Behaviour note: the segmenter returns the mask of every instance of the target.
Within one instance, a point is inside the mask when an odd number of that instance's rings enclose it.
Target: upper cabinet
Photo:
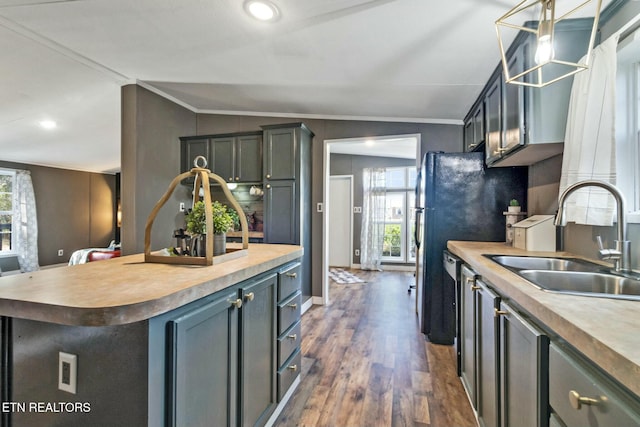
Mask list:
[[[485,131],[484,127],[485,123],[485,111],[484,100],[480,99],[476,103],[465,119],[464,126],[465,152],[476,151],[482,148],[482,144],[485,140]]]
[[[181,173],[192,169],[194,158],[200,155],[207,159],[208,168],[229,183],[260,183],[262,179],[262,132],[245,133],[191,137],[181,137]],[[192,178],[187,182],[193,182]]]
[[[479,150],[484,145],[487,166],[527,166],[556,155],[562,153],[566,126],[569,101],[573,77],[566,78],[543,88],[539,88],[505,83],[502,64],[499,64],[465,119],[465,151]],[[557,57],[577,61],[587,52],[575,46],[585,46],[590,34],[592,20],[587,18],[559,22],[556,26],[554,45]],[[507,51],[507,66],[511,76],[516,75],[531,67],[534,63],[536,40],[534,34],[521,31]],[[554,64],[544,66],[545,75],[560,75],[562,71],[566,72],[566,67]],[[479,120],[483,113],[484,119],[482,123],[478,123],[475,119]],[[477,135],[479,131],[484,132],[482,136]]]
[[[299,139],[296,135],[300,128],[276,127],[264,126],[264,145],[265,149],[264,164],[265,179],[269,180],[296,179],[296,153],[298,149]]]

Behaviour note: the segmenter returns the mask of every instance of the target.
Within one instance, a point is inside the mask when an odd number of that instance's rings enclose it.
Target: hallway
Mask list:
[[[368,282],[363,284],[331,284],[330,291],[331,304],[327,306],[313,306],[302,318],[303,351],[302,382],[277,421],[276,426],[368,427],[379,426],[391,426],[476,427],[476,421],[461,384],[456,374],[454,347],[435,345],[427,342],[418,330],[414,308],[414,293],[407,293],[408,285],[414,281],[412,273],[390,272],[365,272],[355,269],[354,273]]]

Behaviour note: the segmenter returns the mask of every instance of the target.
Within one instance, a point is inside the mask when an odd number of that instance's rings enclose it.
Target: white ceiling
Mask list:
[[[418,142],[418,138],[414,136],[412,137],[409,136],[405,137],[382,137],[363,139],[357,139],[345,140],[338,142],[330,142],[328,151],[332,154],[344,154],[366,156],[374,156],[396,158],[413,159],[417,159]]]
[[[271,25],[259,22],[245,15],[241,0],[0,0],[0,160],[21,162],[100,172],[114,172],[120,168],[120,86],[136,82],[168,95],[194,111],[305,117],[349,118],[446,123],[459,123],[500,59],[493,22],[518,0],[460,0],[445,2],[418,0],[272,0],[280,7],[282,18]],[[41,129],[37,123],[46,118],[54,119],[59,125],[53,132]]]

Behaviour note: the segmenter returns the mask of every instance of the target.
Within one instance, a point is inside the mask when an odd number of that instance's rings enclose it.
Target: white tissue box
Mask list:
[[[514,232],[514,247],[528,251],[547,251],[556,252],[556,228],[554,224],[554,215],[535,215],[512,225]]]

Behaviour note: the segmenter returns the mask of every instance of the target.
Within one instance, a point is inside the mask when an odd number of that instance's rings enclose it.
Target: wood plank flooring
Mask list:
[[[362,427],[406,426],[427,427],[477,427],[476,420],[456,372],[454,347],[431,344],[418,329],[415,308],[415,292],[407,293],[408,285],[414,281],[413,273],[391,272],[367,272],[353,270],[359,276],[369,282],[364,284],[330,284],[330,305],[313,307],[302,317],[302,382],[276,422],[275,426]]]

